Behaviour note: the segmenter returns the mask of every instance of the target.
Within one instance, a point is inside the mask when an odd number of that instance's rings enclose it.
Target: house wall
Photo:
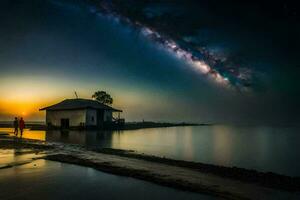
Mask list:
[[[96,126],[97,124],[97,110],[93,109],[87,109],[86,112],[86,126]]]
[[[104,121],[107,122],[111,122],[112,120],[112,111],[108,110],[105,110],[104,113]]]
[[[48,124],[50,123],[54,126],[61,126],[61,119],[64,118],[69,119],[69,123],[70,127],[75,126],[80,126],[81,123],[86,123],[86,110],[84,109],[82,110],[73,110],[55,111],[46,111],[46,123]]]
[[[47,124],[51,123],[52,126],[60,127],[61,125],[61,119],[69,119],[69,126],[71,127],[75,127],[79,126],[83,123],[86,126],[97,126],[97,110],[93,109],[83,109],[81,110],[72,110],[52,111],[46,111],[46,122]],[[103,117],[104,122],[111,122],[112,120],[112,111],[106,110],[104,112],[104,119]]]

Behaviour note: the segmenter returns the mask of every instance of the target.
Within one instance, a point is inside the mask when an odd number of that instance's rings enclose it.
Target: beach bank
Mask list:
[[[149,128],[157,128],[172,127],[193,126],[209,126],[213,124],[201,123],[202,124],[193,123],[188,123],[184,122],[178,123],[158,122],[144,121],[142,122],[127,122],[122,126],[113,126],[104,128],[103,130],[133,130]],[[26,128],[32,130],[47,130],[50,128],[43,122],[26,122]],[[13,122],[7,122],[0,122],[0,128],[13,128]],[[71,130],[77,130],[82,128],[78,127],[80,128],[68,128]],[[88,129],[93,130],[100,130],[98,129],[92,128],[88,128]],[[53,128],[53,127],[49,129],[56,129],[60,130],[60,128]]]

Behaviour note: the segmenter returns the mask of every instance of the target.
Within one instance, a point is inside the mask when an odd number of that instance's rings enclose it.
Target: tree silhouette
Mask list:
[[[109,94],[104,91],[96,91],[92,96],[92,98],[106,105],[111,105],[113,102],[113,98],[109,95],[111,94]]]

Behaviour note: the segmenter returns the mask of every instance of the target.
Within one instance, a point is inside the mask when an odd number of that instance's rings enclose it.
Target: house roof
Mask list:
[[[45,110],[70,110],[85,109],[90,108],[95,109],[106,110],[110,110],[116,112],[122,112],[122,110],[119,110],[106,105],[94,100],[86,99],[82,99],[78,98],[76,99],[67,99],[59,103],[46,107],[40,109],[40,111]]]

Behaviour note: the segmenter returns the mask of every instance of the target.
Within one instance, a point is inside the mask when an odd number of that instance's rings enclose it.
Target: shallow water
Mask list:
[[[300,153],[299,149],[300,143],[300,127],[275,127],[253,126],[240,126],[216,125],[212,126],[157,128],[122,131],[71,131],[67,132],[55,131],[33,131],[25,130],[24,137],[44,140],[54,142],[60,142],[78,144],[95,147],[107,147],[120,149],[133,150],[143,153],[167,157],[176,159],[194,161],[229,166],[235,166],[264,171],[272,171],[278,173],[294,176],[300,176]],[[0,132],[5,130],[0,128]]]
[[[0,168],[2,168],[8,166],[8,165],[13,166],[26,163],[31,162],[33,158],[37,158],[42,156],[43,154],[41,153],[37,154],[33,152],[29,149],[0,149]]]
[[[0,170],[0,186],[1,190],[0,195],[0,200],[17,199],[74,199],[107,199],[111,200],[116,199],[167,199],[180,200],[187,199],[191,200],[196,199],[210,200],[216,198],[204,195],[181,191],[130,178],[107,174],[90,168],[44,160],[37,160],[31,163],[10,168]]]

